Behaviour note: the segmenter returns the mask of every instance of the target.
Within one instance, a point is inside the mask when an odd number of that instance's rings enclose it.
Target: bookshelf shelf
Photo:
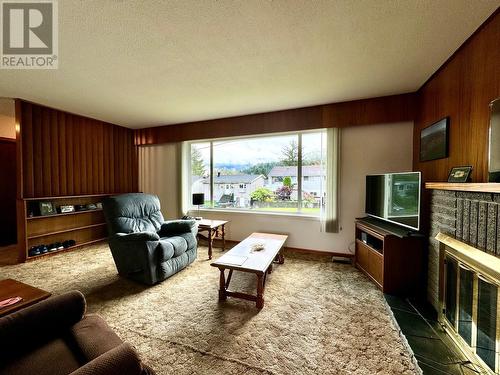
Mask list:
[[[18,228],[22,229],[18,231],[19,255],[19,261],[33,260],[56,254],[101,241],[107,239],[107,230],[103,212],[101,208],[48,215],[39,215],[39,202],[52,202],[56,208],[63,205],[94,205],[102,201],[102,199],[113,194],[90,194],[88,195],[60,196],[18,199]],[[48,245],[63,241],[74,240],[76,245],[63,249],[39,255],[29,256],[30,249],[35,246]]]

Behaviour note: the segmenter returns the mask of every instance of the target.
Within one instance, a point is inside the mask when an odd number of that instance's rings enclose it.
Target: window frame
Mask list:
[[[208,199],[210,202],[210,206],[204,206],[199,211],[202,212],[215,212],[245,214],[250,214],[277,216],[301,217],[316,220],[320,220],[321,214],[321,205],[319,214],[311,214],[302,212],[303,205],[302,188],[303,183],[302,178],[302,156],[303,147],[302,140],[303,134],[326,133],[327,128],[318,128],[309,130],[285,132],[238,136],[203,139],[199,139],[185,142],[188,152],[184,153],[184,157],[188,159],[183,161],[183,165],[187,170],[186,176],[187,188],[189,191],[188,198],[191,194],[192,181],[191,164],[191,148],[193,144],[205,143],[209,143],[209,164],[210,196]],[[297,186],[297,212],[283,212],[271,210],[267,211],[240,207],[230,208],[213,207],[214,202],[213,198],[215,193],[214,174],[214,143],[222,141],[232,141],[273,137],[278,137],[281,136],[297,136],[298,149],[297,156],[297,182],[293,185]],[[193,206],[189,199],[186,205],[188,212],[194,211],[198,212],[197,206]],[[326,165],[326,154],[325,159],[320,165]],[[326,181],[326,173],[322,182]],[[328,173],[326,167],[324,172]],[[283,181],[282,177],[279,181]]]

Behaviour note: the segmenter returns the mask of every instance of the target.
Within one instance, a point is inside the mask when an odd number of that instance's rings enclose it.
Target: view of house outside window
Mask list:
[[[205,193],[205,208],[236,210],[247,210],[318,215],[325,202],[325,193],[326,171],[325,166],[326,144],[326,132],[322,131],[300,133],[292,133],[262,137],[218,140],[190,144],[191,152],[191,193]],[[213,180],[209,177],[213,172]]]

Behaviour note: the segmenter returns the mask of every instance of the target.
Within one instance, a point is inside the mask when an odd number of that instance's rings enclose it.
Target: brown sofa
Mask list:
[[[123,342],[98,315],[85,315],[86,303],[84,296],[79,292],[75,291],[51,298],[6,316],[0,319],[0,374],[19,375],[23,374],[50,375],[65,375],[69,374],[80,375],[120,375],[124,374],[137,375],[155,374],[150,368],[144,365],[131,345]]]

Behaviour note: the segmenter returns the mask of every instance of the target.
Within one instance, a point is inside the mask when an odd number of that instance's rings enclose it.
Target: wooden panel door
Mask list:
[[[372,249],[361,241],[356,239],[356,262],[359,267],[377,283],[381,289],[384,281],[383,274],[383,256],[376,251]]]
[[[0,168],[0,192],[0,206],[2,210],[0,217],[0,246],[15,244],[17,235],[16,226],[16,144],[15,140],[5,139],[0,139],[0,159],[2,162],[2,168]]]

